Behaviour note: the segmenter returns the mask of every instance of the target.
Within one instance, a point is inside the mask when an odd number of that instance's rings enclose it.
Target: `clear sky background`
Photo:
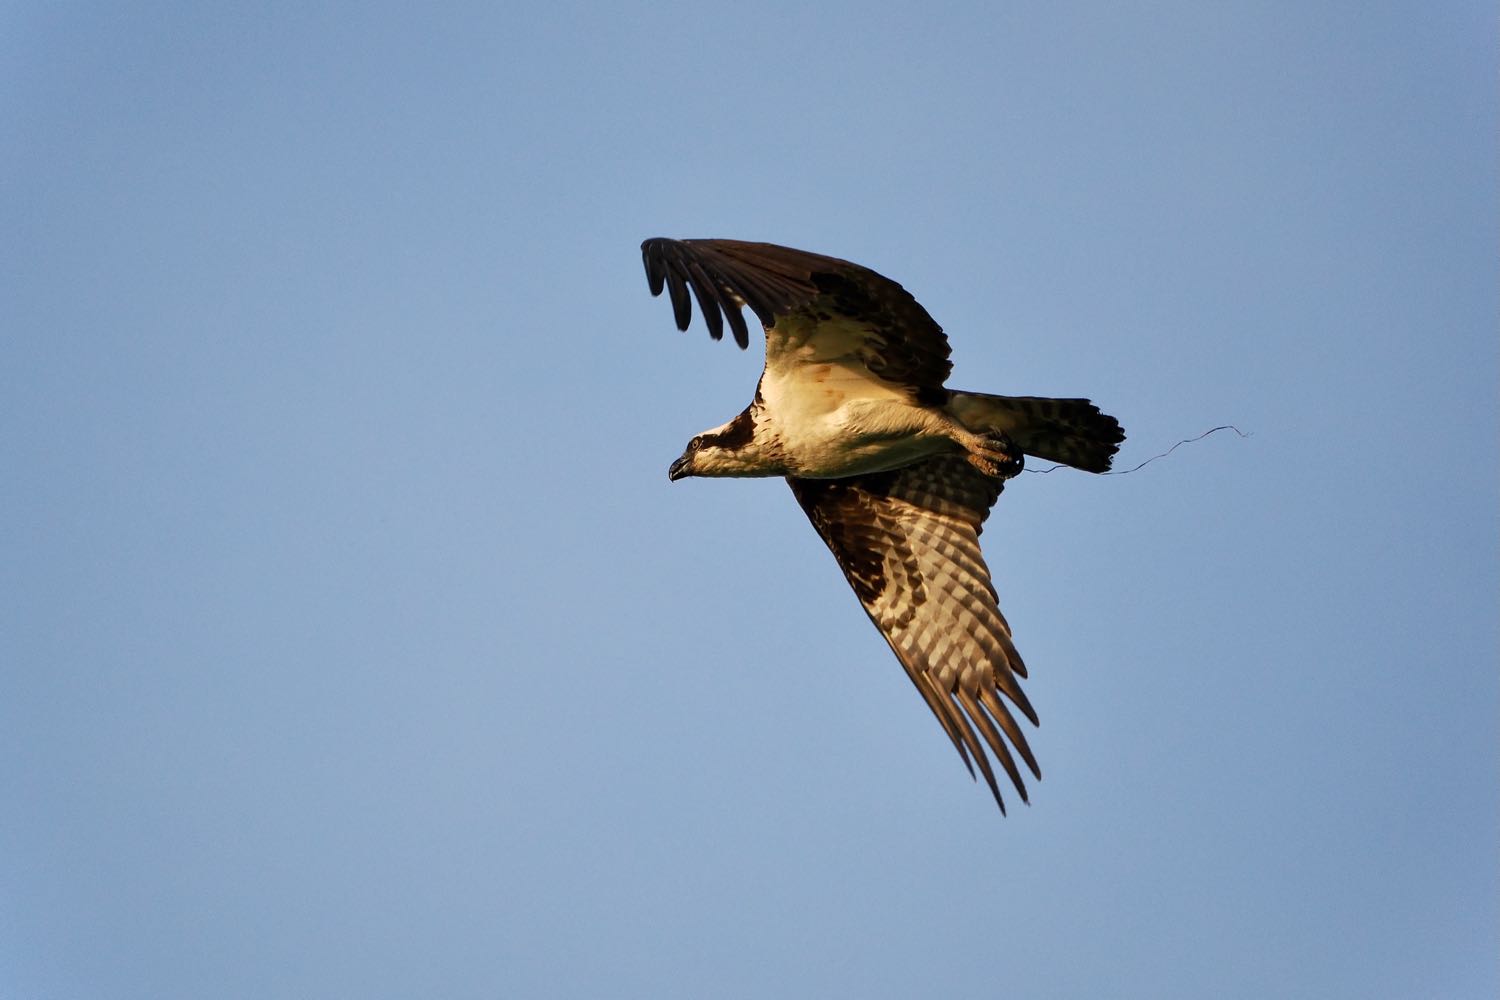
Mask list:
[[[0,997],[13,998],[921,996],[1491,998],[1500,993],[1500,666],[1497,662],[1497,57],[1492,3],[391,5],[9,4],[0,17]],[[1004,493],[984,538],[1003,606],[1030,667],[1044,781],[1004,819],[962,766],[780,481],[666,482],[666,467],[692,434],[729,418],[749,400],[762,355],[673,330],[668,303],[649,298],[637,246],[650,235],[763,239],[853,259],[902,281],[950,332],[959,388],[1092,397],[1125,424],[1124,468],[1219,423],[1238,424],[1129,476],[1025,475]]]

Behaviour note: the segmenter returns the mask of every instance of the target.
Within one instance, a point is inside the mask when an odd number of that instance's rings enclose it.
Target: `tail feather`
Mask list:
[[[1117,420],[1101,411],[1090,400],[1037,397],[1013,397],[954,391],[947,406],[949,413],[975,432],[998,432],[1004,434],[1027,455],[1091,472],[1106,472],[1125,435]]]

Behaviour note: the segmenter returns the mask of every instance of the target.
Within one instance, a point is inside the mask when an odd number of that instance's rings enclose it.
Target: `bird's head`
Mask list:
[[[769,463],[765,448],[755,440],[753,418],[748,410],[722,426],[697,435],[691,439],[681,456],[670,465],[668,472],[669,480],[674,481],[691,476],[708,477],[761,476],[785,473]]]
[[[668,473],[669,482],[694,476],[706,477],[736,475],[740,464],[738,455],[717,442],[709,432],[691,439],[680,457],[669,466]]]
[[[674,482],[680,479],[696,475],[695,466],[698,454],[702,451],[701,436],[697,436],[690,440],[682,455],[672,462],[668,470],[668,480]]]

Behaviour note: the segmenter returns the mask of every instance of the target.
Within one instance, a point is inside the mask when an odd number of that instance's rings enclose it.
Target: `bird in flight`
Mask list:
[[[895,281],[848,261],[771,244],[729,240],[652,238],[641,244],[651,294],[668,292],[678,329],[688,330],[694,297],[713,340],[722,339],[726,322],[741,349],[750,343],[742,308],[748,305],[766,330],[765,366],[751,403],[731,421],[693,437],[667,472],[673,481],[688,477],[784,477],[862,604],[973,775],[977,765],[1003,814],[1005,805],[986,747],[999,763],[1024,802],[1028,794],[1015,755],[1038,780],[1041,772],[1012,709],[1037,725],[1037,715],[1018,682],[1027,675],[1001,611],[978,541],[983,523],[1007,480],[1021,472],[1026,455],[1092,472],[1105,472],[1125,435],[1117,421],[1085,399],[998,396],[944,388],[951,369],[947,336],[921,305]]]

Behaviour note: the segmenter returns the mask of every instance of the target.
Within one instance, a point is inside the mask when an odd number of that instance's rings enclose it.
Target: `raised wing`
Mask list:
[[[924,389],[940,389],[951,370],[948,341],[940,326],[901,285],[871,270],[843,260],[771,244],[718,239],[677,240],[656,237],[642,243],[643,259],[652,295],[669,292],[678,329],[687,330],[692,317],[691,289],[713,340],[721,339],[726,318],[741,349],[748,347],[749,335],[741,310],[748,304],[768,333],[768,368],[774,353],[799,348],[821,337],[837,342],[836,354],[850,349],[849,340],[861,363],[882,380]],[[772,330],[784,330],[787,336],[771,337]],[[816,346],[809,356],[823,360]]]
[[[962,458],[943,456],[889,472],[834,480],[788,479],[794,494],[843,570],[854,591],[973,774],[976,762],[1003,813],[1005,806],[985,748],[994,753],[1024,802],[1028,793],[1010,748],[1016,751],[1034,776],[1040,779],[1039,767],[1005,698],[1035,725],[1038,718],[1016,679],[1027,675],[999,606],[978,542],[982,525],[1004,482],[982,475]]]

